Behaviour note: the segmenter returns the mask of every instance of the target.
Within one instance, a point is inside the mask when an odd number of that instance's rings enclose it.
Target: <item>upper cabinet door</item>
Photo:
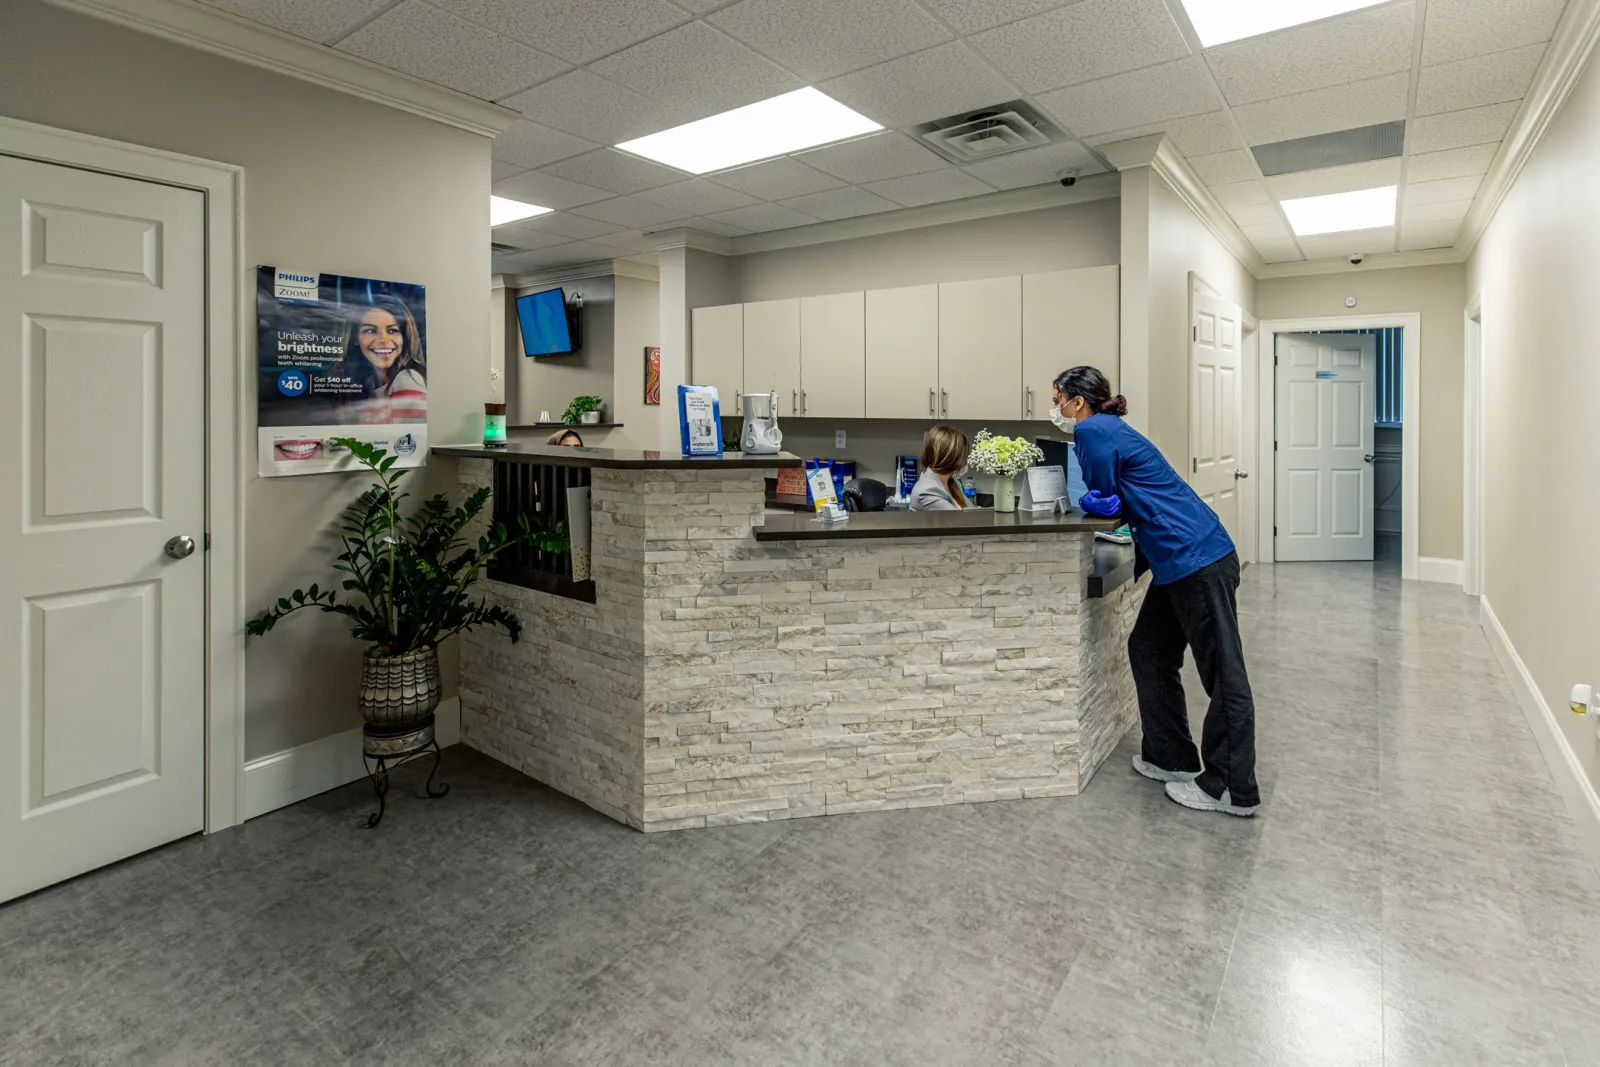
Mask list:
[[[1049,420],[1053,380],[1061,371],[1077,365],[1096,366],[1116,382],[1120,365],[1120,273],[1118,265],[1031,274],[1022,277],[1022,316],[1023,418]]]
[[[1019,419],[1022,412],[1022,362],[1021,351],[1022,287],[1020,276],[939,284],[939,416],[951,419]]]
[[[864,292],[853,292],[833,295],[802,298],[801,303],[801,414],[807,417],[862,418],[866,413]]]
[[[937,404],[939,369],[939,287],[935,284],[865,292],[865,416],[871,418],[927,419],[937,417]]]
[[[780,415],[791,417],[799,415],[801,377],[800,358],[800,299],[794,298],[744,304],[744,381],[746,393],[774,391],[778,393]]]
[[[718,389],[720,404],[726,413],[738,411],[738,395],[743,391],[744,375],[744,331],[743,304],[730,305],[695,308],[692,312],[692,345],[690,382],[694,384],[714,386]]]

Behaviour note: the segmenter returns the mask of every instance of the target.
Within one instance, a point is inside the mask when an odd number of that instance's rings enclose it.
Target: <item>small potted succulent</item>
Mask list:
[[[985,428],[977,434],[970,450],[968,463],[971,468],[993,476],[994,510],[998,512],[1014,512],[1016,508],[1016,496],[1013,483],[1014,477],[1033,465],[1043,461],[1043,453],[1036,445],[1021,437],[1013,438],[992,434]]]
[[[602,421],[603,398],[589,395],[581,395],[572,399],[563,414],[562,421],[568,425],[595,425]]]

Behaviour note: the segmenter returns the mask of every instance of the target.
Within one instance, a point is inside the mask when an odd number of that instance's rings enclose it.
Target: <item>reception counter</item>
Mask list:
[[[488,597],[520,615],[526,627],[519,644],[489,632],[467,636],[461,658],[463,741],[631,826],[649,831],[917,806],[1069,795],[1081,791],[1136,717],[1124,642],[1147,581],[1134,582],[1129,550],[1096,543],[1092,534],[1112,524],[1078,515],[1042,519],[985,512],[856,514],[841,526],[823,526],[806,515],[766,513],[763,478],[801,461],[791,456],[702,460],[603,450],[524,446],[513,452],[437,448],[458,459],[466,487],[532,484],[516,465],[581,467],[589,496],[592,602],[500,580],[485,584]]]

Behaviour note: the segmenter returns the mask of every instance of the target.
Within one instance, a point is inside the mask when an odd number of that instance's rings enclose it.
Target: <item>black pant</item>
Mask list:
[[[1196,783],[1214,799],[1228,789],[1232,804],[1248,806],[1260,803],[1255,773],[1254,705],[1239,633],[1236,602],[1241,566],[1236,552],[1174,583],[1150,587],[1127,644],[1138,697],[1143,733],[1142,758],[1169,771],[1202,771]],[[1185,645],[1192,649],[1200,677],[1211,702],[1203,724],[1202,752],[1197,752],[1190,730],[1181,675]]]

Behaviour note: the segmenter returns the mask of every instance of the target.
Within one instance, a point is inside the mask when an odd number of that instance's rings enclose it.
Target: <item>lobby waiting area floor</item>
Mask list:
[[[1258,708],[1263,811],[1254,821],[1183,810],[1129,769],[1130,737],[1081,797],[854,815],[646,836],[620,826],[466,749],[447,752],[448,799],[417,800],[418,768],[406,770],[381,829],[360,829],[371,795],[362,782],[210,838],[184,841],[0,908],[0,1064],[34,1065],[685,1065],[1185,1065],[1589,1066],[1600,1063],[1600,884],[1477,622],[1475,604],[1450,587],[1401,583],[1390,565],[1250,567],[1240,596]]]

